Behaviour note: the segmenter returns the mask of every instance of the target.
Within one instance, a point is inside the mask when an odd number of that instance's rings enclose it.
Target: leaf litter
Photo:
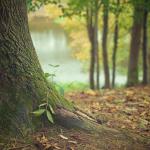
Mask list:
[[[99,123],[111,128],[128,131],[150,139],[150,87],[132,87],[132,88],[109,90],[95,91],[90,90],[81,92],[74,92],[66,93],[66,98],[71,99],[71,101],[77,105],[77,107],[87,114],[94,117],[97,121]],[[125,140],[117,140],[113,141],[109,136],[105,135],[100,136],[100,135],[88,133],[83,131],[74,129],[69,130],[57,125],[53,125],[49,128],[40,130],[35,133],[29,135],[24,139],[11,139],[5,144],[2,142],[0,142],[0,149],[5,150],[66,150],[99,150],[103,149],[120,150],[125,149],[148,150],[150,147],[146,145],[137,142],[137,143],[130,142]],[[133,138],[137,139],[136,138],[133,133]],[[134,145],[135,144],[135,147],[131,147]]]
[[[96,90],[95,95],[93,90],[92,92],[86,91],[78,93],[76,92],[68,93],[67,96],[70,99],[82,110],[89,113],[91,116],[91,114],[100,122],[105,124],[106,126],[117,129],[129,129],[136,133],[140,134],[141,136],[145,136],[149,138],[150,138],[150,87],[146,86],[148,87],[135,87],[123,89],[107,90],[105,90],[98,92]]]

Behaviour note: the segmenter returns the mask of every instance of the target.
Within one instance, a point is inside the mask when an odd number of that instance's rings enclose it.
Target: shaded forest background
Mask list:
[[[33,1],[29,8],[29,9],[33,11],[37,11],[39,7],[41,10],[35,13],[29,14],[30,23],[30,27],[36,30],[34,22],[35,16],[42,16],[42,15],[56,24],[61,26],[66,32],[69,39],[69,44],[72,49],[72,53],[73,57],[82,62],[83,66],[83,71],[89,72],[89,85],[91,89],[99,89],[100,87],[107,88],[115,87],[115,81],[117,77],[118,72],[121,74],[126,75],[127,81],[126,85],[129,86],[137,85],[140,83],[145,84],[149,83],[149,46],[148,42],[149,36],[149,23],[150,25],[149,16],[149,1],[136,1],[118,0],[114,1],[109,0],[99,1],[92,1],[88,0],[84,1],[77,0],[79,1],[46,1],[42,3],[39,1]],[[100,76],[100,72],[103,72],[104,76],[104,85],[100,85],[101,78]],[[39,24],[41,25],[42,20]],[[41,8],[42,4],[44,6]]]

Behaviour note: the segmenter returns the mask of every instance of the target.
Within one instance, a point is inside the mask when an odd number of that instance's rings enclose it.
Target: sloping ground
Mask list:
[[[95,117],[99,123],[100,123],[112,128],[119,129],[131,130],[133,132],[145,137],[150,138],[150,87],[135,87],[131,88],[112,90],[104,90],[100,92],[89,91],[78,93],[68,93],[67,96],[70,99],[79,107],[79,109]]]
[[[150,150],[150,87],[137,87],[135,88],[122,89],[112,90],[104,90],[100,92],[88,91],[83,92],[79,93],[67,93],[66,97],[72,100],[78,107],[78,109],[84,112],[90,116],[91,115],[95,117],[98,123],[103,125],[98,125],[97,129],[92,131],[87,131],[76,129],[66,129],[62,127],[58,126],[51,126],[47,129],[42,129],[33,134],[27,135],[24,131],[24,137],[20,139],[10,139],[6,142],[3,137],[0,139],[4,139],[0,143],[0,150],[49,150],[112,150]]]
[[[24,139],[11,139],[7,144],[4,145],[3,146],[1,142],[1,149],[4,150],[55,150],[149,150],[150,147],[142,141],[136,140],[137,137],[133,137],[136,139],[129,138],[129,136],[116,134],[112,134],[111,132],[101,132],[100,134],[92,133],[88,133],[80,130],[74,129],[71,130],[65,129],[59,126],[52,127],[49,129],[44,129],[35,133],[29,137],[27,137]]]

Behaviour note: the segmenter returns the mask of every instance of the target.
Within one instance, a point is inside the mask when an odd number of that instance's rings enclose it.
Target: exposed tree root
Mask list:
[[[103,138],[106,140],[108,137],[108,140],[112,141],[116,141],[116,142],[120,141],[131,148],[134,149],[134,146],[138,144],[141,145],[143,145],[143,149],[149,149],[150,147],[150,139],[147,139],[131,132],[126,130],[118,130],[106,127],[100,124],[92,117],[78,110],[72,112],[63,108],[58,108],[56,111],[56,118],[57,123],[67,128],[76,128],[84,130],[87,132],[99,134],[100,139]],[[106,142],[107,144],[107,141]]]

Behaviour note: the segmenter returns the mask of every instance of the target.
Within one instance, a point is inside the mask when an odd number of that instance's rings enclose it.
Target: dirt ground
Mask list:
[[[95,92],[90,90],[81,92],[76,92],[66,93],[66,97],[76,104],[78,108],[87,114],[92,116],[96,119],[98,123],[104,126],[121,131],[123,134],[114,134],[107,132],[95,133],[84,131],[77,129],[66,129],[60,126],[52,126],[46,129],[41,129],[35,133],[26,136],[21,138],[15,138],[7,140],[7,143],[4,139],[2,142],[0,140],[0,150],[149,150],[150,148],[150,87],[136,87],[134,88],[121,89],[111,90],[102,90],[99,92]]]
[[[145,137],[150,138],[150,87],[135,87],[131,88],[122,89],[108,90],[103,90],[99,92],[95,92],[90,90],[88,91],[78,93],[74,92],[72,93],[68,93],[66,96],[67,98],[72,100],[81,110],[95,117],[100,123],[105,125],[108,127],[118,129],[126,129],[138,134],[142,136],[147,136]]]
[[[102,133],[102,134],[91,133],[87,133],[87,132],[75,129],[66,129],[59,126],[54,126],[48,129],[43,129],[27,137],[22,138],[24,139],[18,138],[20,139],[16,138],[10,139],[4,146],[3,143],[0,143],[0,149],[3,150],[149,150],[150,146],[146,143],[144,141],[140,141],[135,138],[137,137],[133,137],[136,139],[134,139],[124,136],[112,135],[108,133],[106,134]]]

